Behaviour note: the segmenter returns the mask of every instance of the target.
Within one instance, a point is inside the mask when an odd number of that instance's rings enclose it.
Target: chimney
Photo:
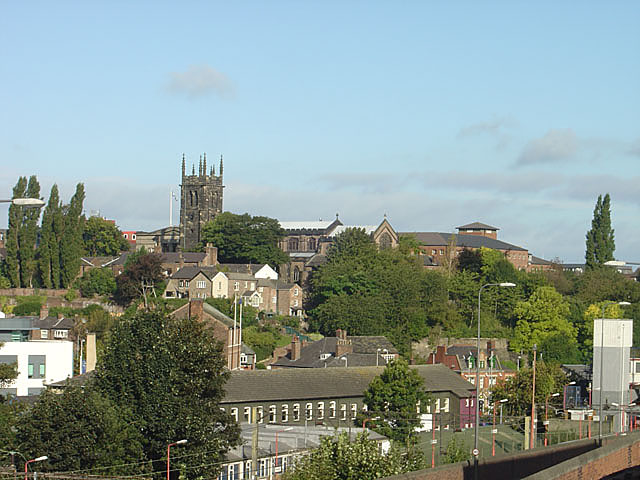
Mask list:
[[[298,336],[294,335],[292,339],[291,348],[291,361],[295,361],[299,359],[301,355],[301,346],[300,341]]]
[[[39,317],[40,319],[44,319],[48,317],[49,313],[48,307],[45,305],[44,304],[41,308]]]
[[[336,346],[336,357],[339,357],[345,354],[353,353],[353,346],[351,340],[346,340],[346,331],[342,330],[341,333],[341,338],[337,339]]]
[[[86,372],[95,370],[96,364],[96,333],[87,333],[86,340]]]
[[[219,250],[211,243],[207,243],[205,248],[206,256],[205,254],[204,265],[207,266],[214,266],[218,264],[217,254]]]
[[[190,299],[189,304],[189,314],[190,318],[196,317],[203,321],[203,303],[204,303],[202,299]]]
[[[446,351],[445,353],[445,346],[439,345],[436,349],[435,359],[434,363],[439,364],[444,363]]]

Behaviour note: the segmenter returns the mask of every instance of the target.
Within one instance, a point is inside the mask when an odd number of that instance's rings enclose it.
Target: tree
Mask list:
[[[301,458],[283,476],[284,480],[372,480],[425,468],[424,457],[414,452],[404,454],[393,448],[386,454],[380,451],[376,441],[368,439],[367,434],[359,434],[352,443],[347,433],[343,433],[333,437],[323,437],[320,446],[308,455]]]
[[[115,405],[90,386],[83,387],[67,385],[64,392],[60,394],[45,390],[34,405],[21,416],[16,426],[16,439],[18,449],[30,458],[34,458],[46,452],[49,457],[47,461],[38,465],[44,471],[62,471],[99,469],[99,475],[114,475],[144,472],[144,464],[138,464],[142,458],[142,438],[136,426],[136,419],[128,410]]]
[[[228,448],[237,444],[239,436],[238,428],[231,416],[220,410],[219,403],[224,395],[224,384],[229,375],[222,353],[222,344],[215,339],[212,329],[196,318],[176,319],[161,311],[149,312],[138,311],[133,315],[123,318],[113,329],[105,348],[103,358],[96,370],[97,387],[118,406],[129,409],[137,420],[136,426],[142,437],[143,452],[147,459],[161,459],[168,443],[185,437],[189,443],[184,446],[184,453],[190,457],[191,468],[186,472],[187,478],[213,477]],[[160,470],[163,464],[156,460],[153,466],[154,471]]]
[[[284,236],[284,231],[277,220],[268,217],[258,216],[253,217],[247,213],[239,215],[228,212],[224,212],[216,216],[214,220],[205,224],[202,231],[200,249],[204,248],[208,242],[218,248],[218,258],[223,263],[247,263],[268,264],[274,267],[289,262],[289,257],[279,247],[279,242]]]
[[[36,271],[35,251],[38,228],[37,222],[40,215],[40,208],[23,208],[23,217],[22,226],[19,231],[18,235],[20,267],[20,283],[22,287],[33,287],[34,275]],[[40,198],[40,186],[35,176],[31,176],[28,181],[26,193],[26,197],[31,198]]]
[[[116,299],[122,304],[126,304],[143,295],[146,287],[154,287],[163,280],[161,256],[155,253],[148,253],[144,248],[128,256],[124,266],[124,271],[116,279]]]
[[[587,268],[592,269],[596,267],[601,266],[606,262],[614,259],[613,254],[615,250],[614,231],[611,226],[610,205],[610,197],[608,193],[603,197],[599,194],[593,215],[591,228],[586,235],[586,249],[585,258]]]
[[[527,301],[518,302],[515,309],[515,313],[518,320],[516,326],[514,339],[511,344],[511,348],[516,351],[530,351],[534,344],[540,345],[543,340],[552,335],[559,334],[563,335],[567,342],[575,342],[576,336],[576,330],[568,320],[569,312],[569,305],[553,287],[544,286],[538,288]]]
[[[455,463],[467,460],[470,458],[470,454],[469,449],[465,443],[463,438],[461,441],[457,436],[453,436],[447,445],[443,462],[446,464]]]
[[[9,386],[17,377],[18,373],[17,368],[17,364],[15,363],[10,364],[6,363],[0,363],[0,388],[5,388]],[[2,400],[2,396],[0,393],[0,403]],[[0,348],[4,345],[0,342]]]
[[[409,445],[415,434],[415,430],[420,424],[420,416],[417,407],[426,408],[430,401],[429,397],[424,388],[424,382],[416,370],[410,368],[407,362],[401,358],[392,361],[386,366],[382,374],[373,379],[364,395],[364,402],[367,406],[368,412],[372,415],[379,415],[381,419],[374,430],[392,439],[402,441]]]
[[[41,228],[41,237],[40,244],[36,253],[40,283],[46,288],[59,288],[61,280],[60,249],[64,231],[63,211],[61,202],[59,196],[58,188],[55,183],[51,189],[48,203],[43,214]]]
[[[80,261],[83,251],[83,235],[84,217],[82,214],[84,200],[85,196],[84,185],[80,183],[76,185],[76,190],[69,204],[63,208],[63,218],[64,232],[62,241],[60,245],[61,287],[66,288],[72,284],[79,272],[80,268]]]
[[[116,284],[116,280],[112,270],[106,267],[104,268],[94,268],[87,271],[78,279],[74,283],[74,287],[81,291],[82,297],[91,297],[94,295],[102,295],[109,296],[115,293],[117,285]]]
[[[8,226],[5,245],[6,251],[6,272],[12,287],[21,287],[21,264],[19,254],[19,245],[20,232],[23,226],[24,208],[20,206],[11,204],[8,213]],[[22,198],[26,196],[27,182],[26,177],[19,177],[18,181],[14,187],[12,198]]]
[[[114,256],[119,254],[120,252],[129,250],[129,243],[123,236],[121,231],[117,227],[114,222],[95,216],[88,218],[85,224],[83,237],[85,253],[90,256]]]

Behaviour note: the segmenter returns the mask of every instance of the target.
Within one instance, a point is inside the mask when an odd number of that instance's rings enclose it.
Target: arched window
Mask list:
[[[388,232],[384,232],[380,237],[379,244],[381,249],[387,249],[391,247],[392,243],[391,237]]]
[[[293,270],[293,282],[298,282],[300,279],[300,270],[296,265]]]
[[[288,250],[291,251],[297,251],[299,248],[299,240],[296,238],[290,238],[288,241]]]
[[[316,239],[314,238],[310,238],[308,241],[308,250],[311,251],[315,251],[316,249]]]

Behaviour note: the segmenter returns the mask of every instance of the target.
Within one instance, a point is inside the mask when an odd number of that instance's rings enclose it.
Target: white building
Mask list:
[[[0,348],[0,363],[17,363],[18,376],[8,387],[0,389],[0,394],[8,394],[21,396],[36,395],[40,393],[46,384],[64,380],[73,375],[73,342],[61,340],[39,340],[35,341],[7,342]]]

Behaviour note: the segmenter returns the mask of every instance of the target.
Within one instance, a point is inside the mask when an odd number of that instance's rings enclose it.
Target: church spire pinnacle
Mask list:
[[[206,176],[207,174],[206,156],[206,151],[203,155],[203,175]]]
[[[203,171],[202,170],[202,155],[200,155],[199,164],[199,176],[202,176]]]
[[[219,166],[220,177],[222,180],[223,172],[223,157],[221,154],[220,159],[220,168]]]
[[[182,177],[186,176],[185,175],[185,155],[183,152],[182,159]]]

